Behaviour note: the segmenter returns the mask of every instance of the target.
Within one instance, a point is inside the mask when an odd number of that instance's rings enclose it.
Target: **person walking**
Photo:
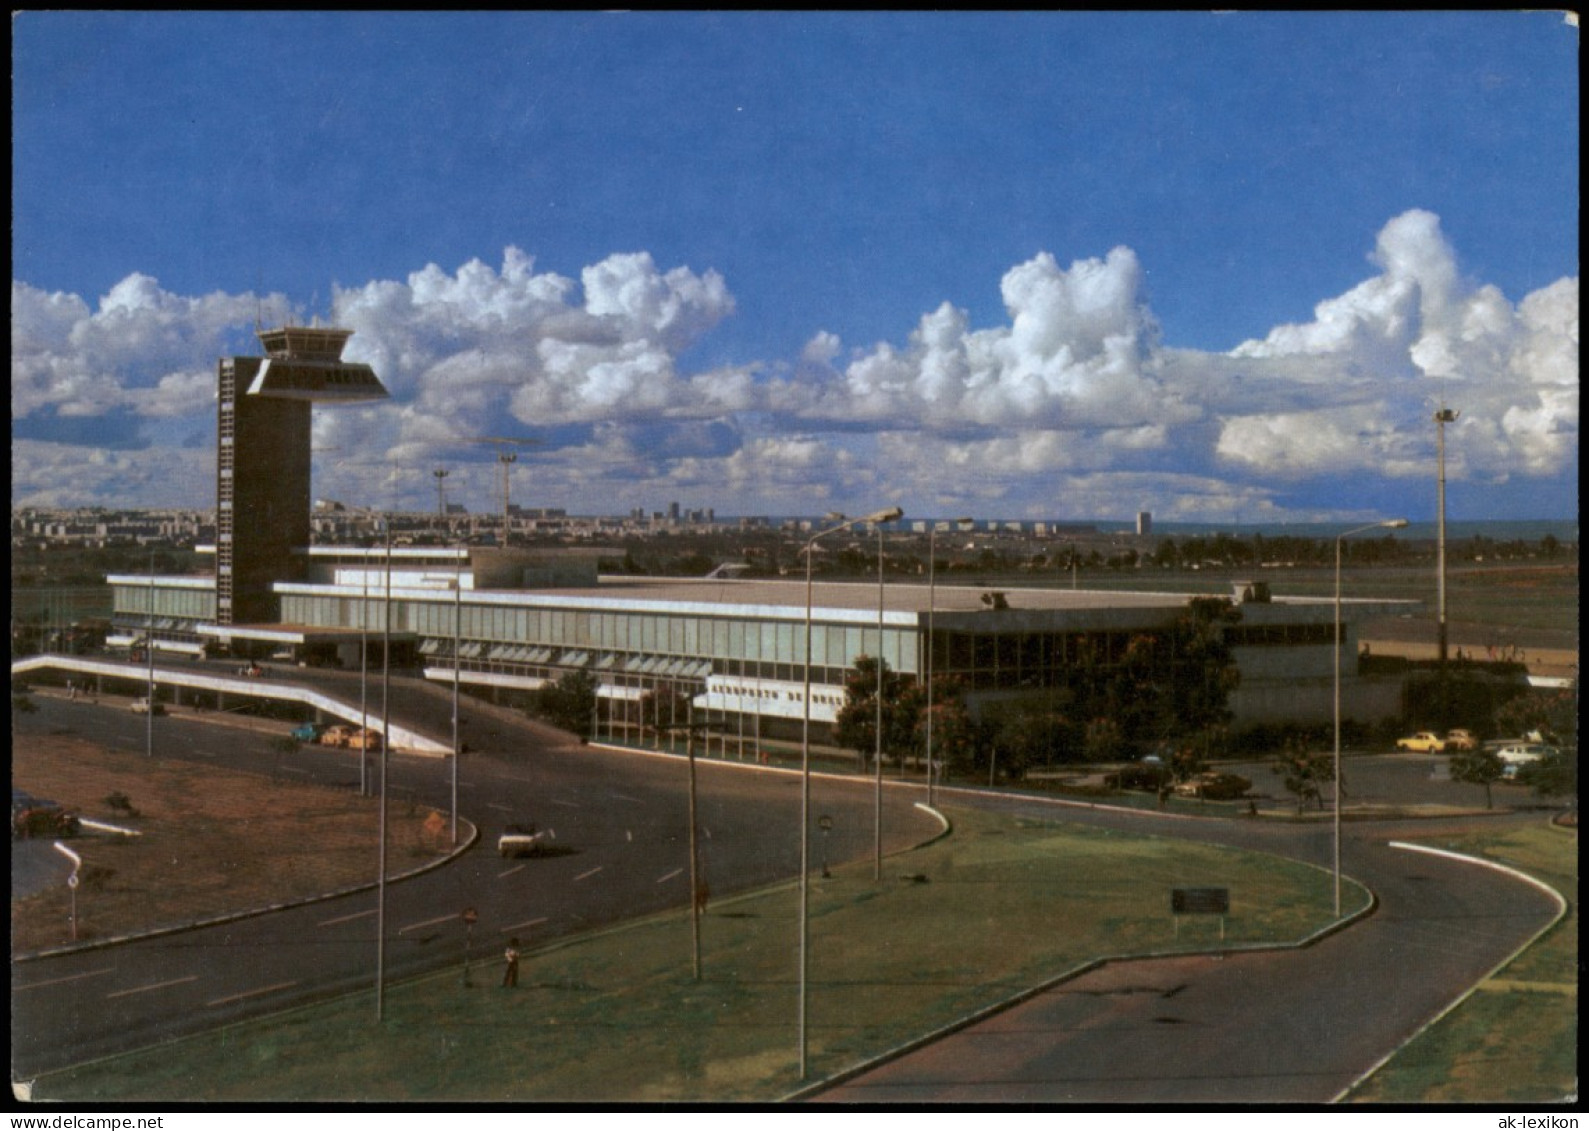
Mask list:
[[[516,987],[518,980],[518,972],[520,955],[518,937],[512,937],[504,955],[506,965],[501,986],[506,987]]]

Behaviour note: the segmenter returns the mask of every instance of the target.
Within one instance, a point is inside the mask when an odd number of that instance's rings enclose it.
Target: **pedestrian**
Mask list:
[[[518,937],[512,937],[509,942],[504,955],[506,965],[501,986],[506,987],[517,987],[520,954]]]

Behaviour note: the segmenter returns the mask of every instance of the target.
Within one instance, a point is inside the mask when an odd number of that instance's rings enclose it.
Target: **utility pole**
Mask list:
[[[1434,417],[1437,427],[1438,477],[1437,510],[1437,623],[1438,659],[1442,680],[1445,674],[1448,652],[1446,541],[1446,486],[1445,425],[1454,422],[1461,413],[1442,406]]]

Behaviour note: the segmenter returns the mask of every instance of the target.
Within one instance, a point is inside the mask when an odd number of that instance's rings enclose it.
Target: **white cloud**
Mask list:
[[[432,468],[449,463],[457,496],[476,510],[493,506],[494,452],[471,437],[541,435],[549,441],[520,468],[534,497],[573,509],[610,510],[652,504],[658,491],[694,492],[703,505],[773,513],[893,502],[952,507],[955,498],[1039,517],[1086,517],[1149,508],[1165,517],[1266,513],[1283,491],[1315,490],[1347,474],[1384,481],[1430,474],[1434,409],[1443,399],[1463,413],[1448,435],[1453,481],[1569,475],[1577,457],[1578,280],[1565,278],[1512,304],[1496,287],[1465,279],[1434,215],[1416,210],[1391,219],[1378,234],[1364,281],[1316,305],[1313,321],[1281,326],[1222,355],[1168,346],[1144,294],[1143,266],[1128,247],[1065,265],[1046,252],[1010,268],[1000,284],[1006,320],[979,328],[949,300],[922,315],[902,340],[849,349],[831,332],[815,330],[800,355],[687,372],[679,358],[736,309],[726,283],[716,272],[659,268],[647,253],[614,254],[570,277],[536,270],[532,257],[508,247],[497,269],[473,259],[450,273],[432,264],[407,276],[335,291],[332,318],[355,331],[347,356],[372,363],[393,400],[316,412],[317,491],[381,505],[434,505]],[[249,330],[262,302],[250,295],[181,297],[134,273],[92,306],[79,297],[12,283],[12,390],[16,499],[61,495],[52,477],[76,452],[84,474],[60,477],[93,503],[143,488],[142,458],[96,450],[192,440],[213,428],[213,357],[251,349]],[[180,490],[204,497],[212,475],[194,458],[195,483]]]
[[[1313,323],[1278,327],[1263,340],[1243,343],[1230,356],[1253,363],[1249,384],[1263,387],[1264,405],[1254,414],[1232,404],[1216,447],[1220,459],[1254,472],[1292,478],[1356,469],[1397,477],[1429,474],[1435,440],[1432,413],[1441,403],[1460,408],[1464,415],[1449,432],[1448,478],[1459,480],[1473,474],[1500,481],[1510,474],[1554,475],[1571,468],[1577,451],[1577,279],[1564,279],[1525,298],[1515,309],[1495,286],[1464,283],[1434,214],[1415,210],[1394,218],[1382,229],[1372,259],[1383,271],[1336,298],[1320,303]],[[1318,404],[1318,391],[1334,380],[1344,388],[1375,391],[1371,402],[1344,395],[1336,405]],[[1292,392],[1298,397],[1295,411],[1282,407]]]

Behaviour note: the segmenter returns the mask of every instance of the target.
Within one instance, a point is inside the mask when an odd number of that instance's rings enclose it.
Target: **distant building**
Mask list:
[[[1136,522],[1136,533],[1140,536],[1146,536],[1151,534],[1152,530],[1152,517],[1150,512],[1143,511],[1137,513]]]

